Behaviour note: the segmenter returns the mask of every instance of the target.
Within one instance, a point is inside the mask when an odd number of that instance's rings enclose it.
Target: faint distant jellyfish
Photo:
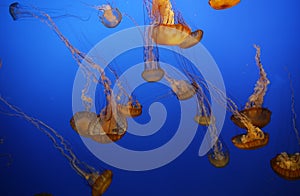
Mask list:
[[[149,10],[150,17],[152,20],[152,24],[153,26],[151,30],[152,31],[151,36],[156,44],[167,45],[177,45],[182,48],[188,48],[193,46],[199,42],[202,38],[203,34],[203,30],[199,30],[192,32],[190,28],[183,20],[183,19],[178,12],[177,16],[172,7],[172,3],[168,0],[153,0],[151,12]],[[148,6],[147,9],[151,9]]]
[[[230,8],[237,5],[239,2],[240,4],[240,0],[209,0],[209,2],[208,2],[211,7],[217,10],[220,10]]]
[[[273,158],[271,159],[270,163],[273,170],[273,171],[281,177],[288,180],[295,180],[300,179],[300,155],[299,150],[298,152],[292,153],[283,152],[279,154],[278,154]],[[291,94],[291,105],[292,117],[293,129],[298,142],[298,146],[300,147],[300,139],[299,132],[297,128],[296,121],[295,103],[294,96],[294,91],[290,74],[289,75]]]
[[[180,80],[174,79],[167,75],[165,75],[166,80],[170,83],[172,90],[175,94],[179,100],[185,100],[189,99],[195,95],[196,93],[196,91],[193,85],[188,82],[189,81],[184,80]]]
[[[215,122],[214,116],[212,115],[210,115],[210,105],[208,104],[208,106],[205,105],[205,101],[208,103],[209,103],[203,91],[203,90],[200,85],[196,83],[196,81],[195,80],[192,84],[194,87],[196,91],[197,102],[198,104],[197,103],[198,110],[197,108],[197,113],[194,118],[194,121],[203,126],[209,126],[210,124]]]
[[[256,56],[255,56],[257,67],[258,65],[259,69],[260,78],[258,79],[254,89],[254,93],[249,97],[249,101],[247,102],[244,110],[238,112],[240,113],[247,117],[250,122],[255,126],[261,128],[262,128],[267,125],[270,121],[271,117],[271,111],[266,108],[262,107],[263,102],[267,89],[267,87],[270,82],[267,77],[266,73],[261,63],[260,56],[260,47],[255,45],[254,46],[256,49]],[[234,115],[230,118],[235,124],[241,128],[245,128],[245,127]]]
[[[113,28],[117,26],[121,22],[122,18],[122,15],[120,11],[116,8],[111,7],[111,5],[107,4],[105,4],[103,5],[95,7],[100,11],[99,15],[99,19],[100,19],[102,24],[107,27],[109,28]]]
[[[41,131],[53,142],[54,146],[68,161],[71,165],[73,170],[79,175],[86,179],[92,189],[92,196],[98,196],[103,194],[107,189],[111,183],[112,179],[112,171],[108,170],[102,169],[101,168],[102,172],[98,171],[92,167],[81,161],[77,157],[72,150],[72,149],[67,140],[55,130],[51,127],[38,119],[29,116],[25,113],[15,106],[8,103],[5,99],[0,96],[0,100],[8,109],[12,111],[12,113],[1,111],[1,113],[9,116],[13,116],[20,117],[29,122]],[[81,128],[86,128],[87,126],[85,122],[79,122]]]

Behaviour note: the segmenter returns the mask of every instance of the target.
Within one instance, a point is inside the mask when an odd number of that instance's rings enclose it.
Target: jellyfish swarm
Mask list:
[[[55,130],[51,127],[45,123],[40,120],[30,116],[25,113],[20,109],[6,101],[3,97],[0,96],[0,102],[10,110],[8,111],[1,111],[1,114],[12,116],[19,117],[27,121],[33,125],[38,129],[44,133],[52,142],[54,146],[68,161],[72,167],[73,170],[79,175],[86,179],[92,188],[92,196],[97,196],[102,195],[106,191],[110,184],[112,180],[112,172],[109,170],[101,169],[101,171],[98,171],[94,168],[79,160],[73,151],[67,140]]]
[[[259,68],[259,72],[260,76],[256,84],[254,89],[254,93],[250,96],[248,102],[247,102],[244,110],[235,113],[231,116],[231,120],[238,126],[243,129],[247,129],[247,135],[239,135],[232,138],[232,142],[239,148],[246,149],[254,149],[265,146],[268,142],[269,134],[262,132],[260,128],[262,128],[267,125],[270,121],[271,115],[271,111],[266,108],[262,107],[263,102],[267,89],[267,87],[270,82],[267,77],[266,73],[263,68],[260,58],[260,47],[256,45],[253,46],[256,48],[256,55],[255,57],[256,63]]]
[[[193,32],[191,31],[190,27],[186,24],[182,18],[179,13],[175,13],[169,0],[152,0],[152,9],[148,6],[146,7],[152,12],[148,11],[149,15],[152,20],[151,24],[154,26],[151,29],[151,36],[155,43],[158,44],[165,45],[178,46],[182,48],[188,48],[193,46],[200,42],[203,36],[203,31],[199,29]],[[150,4],[149,1],[147,5],[151,5]],[[146,2],[150,0],[146,0],[145,4]]]
[[[299,152],[293,153],[281,152],[283,153],[278,154],[270,161],[271,167],[275,173],[279,175],[281,177],[288,180],[295,180],[300,179],[300,154]],[[294,89],[293,89],[291,77],[290,72],[289,74],[290,85],[291,93],[291,105],[292,117],[293,129],[298,142],[299,148],[300,146],[300,138],[296,123],[296,118],[297,116],[295,110]]]
[[[122,15],[118,8],[114,8],[109,4],[105,4],[103,5],[94,7],[98,10],[99,10],[99,19],[100,19],[102,24],[106,27],[110,28],[114,28],[114,27],[118,26],[122,19]]]
[[[217,10],[221,10],[225,9],[230,8],[237,5],[239,2],[240,4],[240,0],[209,0],[209,2],[208,2],[211,7]]]

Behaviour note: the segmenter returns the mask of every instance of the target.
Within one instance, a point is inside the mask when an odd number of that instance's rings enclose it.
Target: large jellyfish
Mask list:
[[[245,109],[239,112],[241,113],[247,117],[253,125],[262,128],[267,125],[270,121],[271,115],[271,111],[266,108],[262,107],[263,102],[267,89],[267,87],[270,82],[267,77],[267,75],[262,65],[260,58],[260,47],[255,45],[254,46],[256,49],[256,53],[255,60],[256,58],[256,63],[259,69],[259,74],[260,76],[256,83],[253,94],[249,97],[248,101],[245,106]],[[232,115],[231,119],[236,125],[242,128],[245,128],[241,122],[233,116]]]
[[[273,171],[281,177],[288,180],[295,180],[300,179],[300,155],[299,150],[298,152],[292,153],[283,152],[279,154],[278,154],[273,158],[271,159],[270,163],[273,170]],[[296,125],[296,117],[295,107],[294,92],[293,88],[290,73],[289,76],[290,81],[291,97],[291,105],[292,117],[293,129],[298,142],[299,148],[300,146],[300,139],[299,132]]]
[[[211,7],[217,10],[220,10],[230,8],[237,5],[239,2],[240,4],[240,0],[209,0],[209,2],[208,2]]]
[[[188,48],[193,46],[202,40],[203,32],[201,29],[192,32],[189,26],[185,23],[183,19],[179,13],[175,13],[169,0],[153,0],[152,5],[151,12],[148,12],[151,19],[152,19],[151,36],[156,44],[167,45],[176,45],[182,48]],[[150,4],[149,0],[143,2],[145,2],[147,9],[150,9]]]
[[[92,196],[101,196],[108,188],[111,183],[112,179],[112,171],[103,168],[99,170],[99,171],[83,162],[79,160],[73,151],[67,140],[55,130],[51,127],[45,123],[40,120],[30,116],[24,112],[20,109],[6,101],[3,97],[0,96],[0,100],[3,105],[7,107],[8,111],[1,111],[1,113],[6,115],[11,116],[19,117],[27,121],[41,131],[51,140],[55,147],[68,161],[72,167],[74,171],[81,176],[88,182],[92,189]]]

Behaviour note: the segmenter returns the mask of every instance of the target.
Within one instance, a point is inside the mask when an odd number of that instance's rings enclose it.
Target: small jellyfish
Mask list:
[[[122,15],[118,8],[114,8],[110,5],[109,4],[105,4],[103,5],[95,7],[100,11],[99,15],[99,19],[100,19],[102,24],[107,27],[109,28],[113,28],[117,26],[118,26],[122,19]]]
[[[211,111],[210,112],[210,107],[209,102],[203,91],[202,87],[194,80],[192,84],[194,87],[196,91],[196,95],[198,104],[197,103],[198,110],[197,108],[197,113],[194,118],[194,121],[203,126],[208,126],[215,122],[215,119],[213,115],[210,115]],[[190,76],[192,75],[190,74],[189,74]],[[207,107],[206,105],[207,103]]]
[[[195,95],[196,93],[196,91],[193,85],[188,82],[189,81],[184,80],[180,80],[174,79],[169,76],[165,75],[166,80],[170,83],[172,90],[175,94],[179,100],[185,100],[189,99]]]
[[[240,0],[209,0],[209,2],[208,2],[211,7],[217,10],[221,10],[225,9],[230,8],[237,5],[239,2],[240,4]]]
[[[143,50],[144,52],[144,69],[142,73],[142,77],[145,81],[150,82],[155,82],[159,81],[163,78],[165,74],[164,70],[160,67],[159,60],[159,56],[158,47],[155,45],[154,45],[150,35],[148,34],[151,34],[151,30],[147,29],[144,33],[144,42],[145,42]]]
[[[138,100],[133,101],[131,98],[127,103],[126,105],[120,104],[118,104],[118,110],[123,116],[130,117],[136,117],[141,115],[142,113],[142,106],[138,101]]]
[[[210,151],[209,151],[207,155],[210,163],[217,168],[222,168],[228,165],[230,158],[230,156],[228,148],[224,145],[225,143],[221,141],[221,138],[218,138],[217,140]]]
[[[144,64],[144,71],[142,73],[142,77],[145,81],[150,82],[155,82],[159,81],[163,78],[165,73],[163,69],[161,69],[158,61],[146,61]]]
[[[109,187],[112,181],[113,174],[111,170],[104,170],[103,172],[99,174],[100,173],[95,173],[87,174],[85,177],[86,179],[89,183],[92,188],[92,196],[102,196],[106,191]]]

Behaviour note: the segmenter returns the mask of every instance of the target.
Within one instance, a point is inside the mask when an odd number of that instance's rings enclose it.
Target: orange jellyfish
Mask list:
[[[288,180],[295,180],[300,179],[300,154],[299,152],[291,153],[283,152],[279,154],[278,154],[273,158],[270,160],[271,167],[275,173],[279,175],[281,177]],[[300,145],[300,139],[299,132],[296,125],[296,116],[295,107],[294,92],[292,84],[292,82],[290,74],[289,75],[291,94],[291,105],[292,117],[293,129],[297,139],[298,143],[299,147]]]
[[[229,150],[228,149],[225,145],[225,143],[221,141],[221,138],[217,138],[211,150],[207,154],[209,162],[215,167],[218,168],[222,168],[228,165],[230,158]],[[214,126],[211,128],[212,130],[208,130],[211,134],[212,137],[215,131],[212,131],[217,128]],[[216,137],[215,135],[214,137]]]
[[[100,6],[95,6],[96,9],[99,10],[99,19],[100,19],[102,24],[107,27],[109,28],[113,28],[117,26],[118,26],[122,19],[122,15],[118,8],[114,8],[109,4],[105,4]]]
[[[188,75],[190,79],[194,81],[193,82],[192,84],[196,91],[196,93],[198,104],[198,112],[194,119],[197,123],[203,126],[207,126],[210,134],[212,144],[212,148],[207,154],[208,159],[211,164],[215,167],[220,168],[225,167],[229,162],[229,151],[225,144],[217,133],[216,121],[214,115],[212,115],[210,106],[209,101],[207,97],[204,93],[202,88],[197,82],[198,78],[194,77],[190,72]]]
[[[151,31],[147,30],[145,30],[144,35],[144,49],[143,47],[144,53],[144,69],[142,73],[142,77],[145,81],[150,82],[155,82],[159,81],[163,78],[165,73],[163,69],[160,67],[159,60],[159,56],[158,47],[153,44],[153,40],[151,38]]]
[[[253,46],[256,48],[256,55],[255,57],[257,66],[259,67],[260,76],[256,84],[254,89],[254,93],[249,97],[249,101],[247,102],[244,110],[240,111],[235,111],[231,117],[231,120],[238,126],[243,129],[247,129],[247,133],[245,136],[244,134],[233,137],[232,141],[236,147],[243,149],[254,149],[265,146],[268,142],[269,138],[269,135],[260,129],[267,125],[270,121],[271,111],[266,108],[262,107],[263,102],[267,89],[267,87],[270,82],[267,77],[266,73],[263,68],[260,58],[260,47],[256,45]]]
[[[54,146],[68,161],[72,167],[73,170],[79,175],[86,179],[92,189],[92,196],[101,196],[108,188],[111,183],[112,179],[112,171],[104,169],[101,169],[101,171],[97,171],[96,169],[81,161],[77,157],[69,144],[70,144],[66,139],[50,126],[38,119],[30,116],[25,113],[20,109],[6,101],[3,97],[0,96],[0,100],[3,105],[7,107],[11,112],[7,111],[1,111],[1,113],[6,115],[11,116],[19,117],[27,121],[33,125],[41,131],[53,142]],[[85,123],[81,123],[82,126],[87,126],[83,124]]]
[[[193,46],[201,41],[203,34],[203,30],[197,30],[194,32],[191,31],[190,27],[186,24],[178,12],[176,16],[176,14],[172,8],[172,3],[168,0],[152,0],[152,6],[151,13],[149,10],[150,17],[152,20],[151,35],[150,35],[156,44],[167,45],[177,45],[182,48],[188,48]],[[146,9],[150,9],[148,5]]]
[[[270,82],[267,77],[267,75],[262,65],[260,58],[260,47],[255,45],[254,46],[256,49],[256,56],[255,56],[257,67],[258,65],[260,76],[255,86],[253,94],[249,97],[248,101],[245,106],[244,110],[240,111],[240,113],[247,117],[252,124],[257,127],[262,128],[267,125],[270,121],[271,117],[271,111],[266,108],[263,108],[262,106],[265,94],[266,94],[267,88]],[[230,118],[235,124],[241,128],[245,128],[245,127],[234,115]]]
[[[240,0],[209,0],[209,2],[208,2],[211,7],[217,10],[221,10],[225,9],[230,8],[237,5],[239,2],[240,4]]]

